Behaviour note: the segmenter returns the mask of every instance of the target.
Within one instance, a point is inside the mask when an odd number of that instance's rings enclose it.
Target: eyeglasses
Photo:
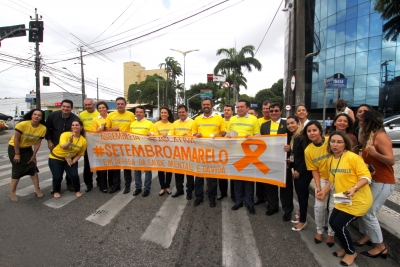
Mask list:
[[[276,109],[274,110],[269,110],[270,113],[278,113],[281,111]]]
[[[339,141],[331,140],[330,142],[331,144],[335,144],[335,143],[339,145],[341,145],[345,143],[343,141]]]

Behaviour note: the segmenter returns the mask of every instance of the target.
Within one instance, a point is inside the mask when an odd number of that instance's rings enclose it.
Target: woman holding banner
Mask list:
[[[99,101],[96,106],[98,111],[100,112],[99,116],[93,119],[93,124],[92,129],[95,129],[96,132],[100,132],[104,130],[105,128],[106,120],[108,113],[108,106],[106,102],[104,101]],[[106,193],[108,192],[107,183],[110,188],[114,187],[113,186],[113,170],[105,170],[101,171],[97,171],[98,181],[97,181],[99,188],[100,192]]]
[[[160,112],[160,116],[159,121],[157,121],[154,125],[154,135],[157,136],[161,136],[166,137],[173,132],[174,128],[173,127],[174,118],[172,113],[170,109],[166,107],[161,107]],[[165,195],[164,194],[166,190],[168,195],[172,193],[170,187],[171,180],[172,176],[171,172],[158,171],[159,182],[160,184],[161,189],[159,193],[159,196]]]

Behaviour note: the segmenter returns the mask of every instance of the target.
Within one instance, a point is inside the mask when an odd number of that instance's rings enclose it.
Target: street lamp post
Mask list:
[[[85,93],[84,82],[83,78],[81,79],[83,80],[81,80],[72,73],[68,68],[64,67],[61,68],[64,69],[68,71],[77,81],[81,83],[82,87],[82,111],[84,108]]]
[[[189,50],[185,52],[184,52],[180,50],[172,49],[170,50],[178,52],[182,54],[183,54],[184,58],[184,78],[183,87],[184,95],[184,99],[183,103],[187,102],[186,101],[186,95],[185,90],[186,92],[185,81],[185,62],[186,54],[191,53],[189,52],[199,51],[199,49],[191,50]]]
[[[188,111],[189,113],[189,100],[201,94],[199,93],[195,95],[194,95],[187,100],[187,105]]]
[[[159,87],[159,82],[164,80],[160,79],[155,79],[157,82],[157,94],[158,92],[157,97],[158,98],[157,105],[157,110],[158,112],[157,117],[161,116],[160,115],[160,104],[159,100],[160,102]]]

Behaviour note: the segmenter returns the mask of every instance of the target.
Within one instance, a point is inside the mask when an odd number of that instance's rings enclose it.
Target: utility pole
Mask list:
[[[304,103],[305,93],[305,50],[305,2],[307,1],[301,0],[296,0],[295,3],[295,35],[293,39],[295,42],[295,72],[296,76],[295,101],[292,102],[295,106],[301,103],[306,104]]]
[[[84,66],[82,54],[83,50],[81,49],[84,47],[80,46],[79,48],[80,54],[80,58],[81,72],[81,76],[82,92],[82,111],[84,108],[85,92],[84,73],[83,64]]]
[[[97,103],[99,100],[99,95],[98,82],[98,77],[97,79]]]
[[[37,39],[35,43],[35,68],[36,88],[36,108],[39,109],[41,108],[40,86],[40,59],[39,44],[39,40]],[[35,8],[35,16],[34,18],[30,17],[32,21],[33,20],[37,21],[41,20],[41,18],[39,19],[37,12],[37,8]]]

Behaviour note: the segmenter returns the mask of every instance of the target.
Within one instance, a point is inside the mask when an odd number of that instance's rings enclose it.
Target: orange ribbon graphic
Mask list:
[[[269,167],[258,159],[267,148],[267,146],[265,142],[261,140],[245,140],[241,145],[242,149],[245,154],[245,156],[233,164],[234,166],[239,172],[246,168],[246,167],[252,163],[253,164],[264,174],[268,173],[270,169]],[[257,145],[257,147],[253,152],[250,147],[252,145]]]

